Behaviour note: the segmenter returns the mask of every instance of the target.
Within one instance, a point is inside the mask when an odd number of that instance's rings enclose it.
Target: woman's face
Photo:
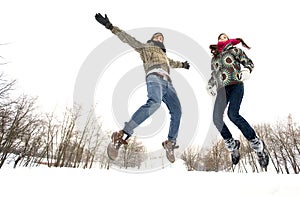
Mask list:
[[[220,36],[218,41],[221,42],[227,41],[228,40],[228,36],[225,34],[221,34],[221,36]]]

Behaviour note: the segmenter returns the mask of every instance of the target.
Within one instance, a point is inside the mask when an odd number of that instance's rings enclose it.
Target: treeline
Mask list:
[[[278,123],[272,124],[268,123],[255,125],[254,128],[260,138],[265,141],[270,158],[268,169],[276,171],[277,173],[296,174],[300,173],[300,127],[293,120],[292,115],[288,115],[287,120],[276,122]],[[222,139],[218,140],[209,148],[205,150],[193,147],[188,148],[182,155],[182,159],[184,160],[188,170],[215,171],[226,171],[251,172],[261,172],[261,169],[257,161],[256,155],[250,146],[249,142],[242,136],[238,139],[241,141],[241,145],[240,149],[241,159],[237,166],[232,166],[229,152],[226,149]]]
[[[46,165],[50,167],[56,167],[89,168],[96,167],[108,169],[113,165],[108,158],[106,152],[106,147],[110,140],[111,131],[103,131],[99,117],[95,117],[95,113],[91,110],[88,115],[84,116],[79,107],[65,110],[60,119],[51,114],[41,114],[36,107],[36,99],[25,95],[13,98],[12,94],[16,81],[7,81],[2,74],[0,77],[0,168],[9,163],[15,167],[22,166],[28,167],[33,166]],[[144,155],[139,152],[145,152],[144,147],[133,138],[129,146],[123,148],[120,154],[120,159],[114,163],[122,168],[133,167],[139,167],[143,160]],[[81,126],[77,126],[79,121]]]

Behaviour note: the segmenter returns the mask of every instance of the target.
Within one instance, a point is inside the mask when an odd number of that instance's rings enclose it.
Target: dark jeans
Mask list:
[[[243,82],[238,84],[231,85],[225,86],[225,87],[218,90],[217,95],[215,102],[213,114],[213,121],[216,127],[220,133],[224,140],[232,138],[232,135],[223,120],[223,118],[224,112],[228,104],[228,116],[231,121],[240,129],[242,133],[246,138],[248,140],[254,139],[256,136],[254,129],[250,126],[248,122],[239,114],[239,111],[242,100],[244,93],[244,86]]]

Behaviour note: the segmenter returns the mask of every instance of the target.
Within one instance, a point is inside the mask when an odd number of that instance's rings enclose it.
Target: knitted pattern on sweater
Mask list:
[[[216,85],[218,90],[219,89],[225,86],[239,83],[243,83],[240,79],[241,65],[241,63],[243,67],[248,68],[251,73],[254,67],[252,60],[249,58],[247,56],[243,50],[239,48],[235,47],[231,44],[229,43],[223,50],[223,51],[212,58],[211,63],[211,77],[208,82],[208,84],[212,86]]]

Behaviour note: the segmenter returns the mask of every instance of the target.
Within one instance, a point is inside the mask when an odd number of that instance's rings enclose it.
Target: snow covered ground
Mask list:
[[[52,196],[66,196],[70,197],[77,196],[128,196],[132,197],[139,196],[147,197],[160,196],[200,196],[228,196],[233,197],[237,196],[241,197],[254,196],[270,196],[274,197],[281,196],[299,196],[300,192],[299,183],[299,175],[291,174],[293,175],[269,173],[236,173],[214,172],[206,172],[186,171],[180,160],[179,160],[164,169],[148,173],[128,173],[114,169],[107,170],[97,169],[50,168],[46,167],[25,168],[19,167],[15,169],[7,167],[0,170],[0,180],[1,196],[26,196],[31,197]]]

